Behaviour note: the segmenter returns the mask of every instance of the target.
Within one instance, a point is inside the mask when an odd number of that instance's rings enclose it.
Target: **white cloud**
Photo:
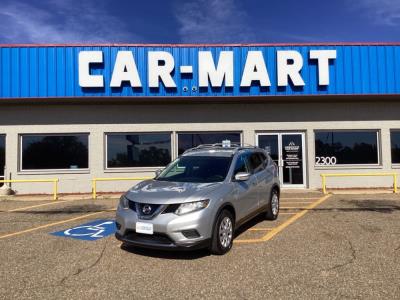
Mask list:
[[[255,40],[255,35],[249,24],[248,16],[241,6],[234,0],[190,0],[186,1],[178,1],[175,6],[175,17],[180,25],[179,34],[182,43],[218,43],[241,42],[250,42]]]
[[[349,0],[349,4],[351,8],[355,11],[360,11],[367,16],[373,20],[376,24],[390,26],[396,26],[400,24],[400,0],[361,0],[353,1]]]
[[[101,42],[129,42],[141,40],[139,36],[129,33],[124,26],[116,17],[109,15],[104,7],[99,2],[85,1],[59,0],[48,0],[39,2],[40,6],[34,5],[34,1],[25,3],[11,2],[2,3],[2,7],[0,11],[0,41],[4,43],[73,43],[86,42],[90,43]]]

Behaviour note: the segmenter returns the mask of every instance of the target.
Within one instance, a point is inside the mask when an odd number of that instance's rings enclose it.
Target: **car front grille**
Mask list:
[[[161,211],[161,214],[173,213],[177,210],[180,205],[181,204],[170,204],[165,206],[167,207]],[[129,208],[134,211],[137,212],[137,206],[139,206],[139,210],[142,209],[145,204],[132,201],[128,201]],[[149,204],[150,205],[152,209],[152,213],[157,210],[160,206],[161,205]],[[144,213],[140,214],[143,215],[143,214]]]
[[[129,208],[134,211],[136,212],[136,202],[132,201],[129,200],[128,203]]]
[[[157,204],[138,203],[136,203],[136,209],[138,214],[142,216],[151,216],[155,214],[159,209],[161,205]]]
[[[166,205],[156,204],[141,203],[132,201],[129,201],[128,204],[129,208],[137,213],[139,218],[142,219],[152,219],[165,209]]]

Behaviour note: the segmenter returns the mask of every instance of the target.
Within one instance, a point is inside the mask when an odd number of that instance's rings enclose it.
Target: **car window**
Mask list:
[[[185,182],[203,183],[220,182],[225,179],[231,165],[232,157],[218,156],[182,156],[176,160],[165,169],[161,173],[156,179],[160,181]]]
[[[238,173],[242,172],[249,173],[248,165],[247,158],[248,160],[248,155],[246,154],[241,154],[238,158],[236,162],[234,172],[233,174],[235,175]]]
[[[250,166],[254,173],[258,172],[262,170],[264,165],[260,155],[258,154],[260,153],[252,153],[249,158]]]
[[[268,157],[263,153],[261,152],[257,154],[260,156],[260,157],[263,164],[263,168],[265,168],[268,164],[269,160]]]
[[[261,158],[263,162],[267,161],[267,157],[264,153],[260,152],[258,153]]]

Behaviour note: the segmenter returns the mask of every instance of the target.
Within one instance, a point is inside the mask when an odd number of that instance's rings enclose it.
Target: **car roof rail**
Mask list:
[[[197,146],[186,150],[184,153],[188,153],[188,152],[205,149],[217,149],[215,148],[222,149],[227,149],[237,151],[237,150],[250,149],[254,149],[259,147],[252,145],[244,143],[232,143],[227,146],[226,144],[222,143],[215,143],[213,144],[201,144]]]

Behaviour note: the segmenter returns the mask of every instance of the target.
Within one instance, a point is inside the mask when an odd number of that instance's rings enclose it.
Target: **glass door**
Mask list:
[[[257,135],[257,142],[258,146],[266,150],[279,168],[279,175],[281,183],[284,187],[305,187],[305,166],[304,133],[263,133]]]

